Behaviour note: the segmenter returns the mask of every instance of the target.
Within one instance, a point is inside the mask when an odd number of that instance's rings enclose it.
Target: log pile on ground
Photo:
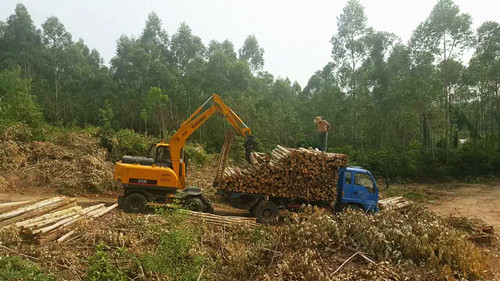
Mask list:
[[[225,227],[230,226],[238,226],[251,228],[255,228],[260,225],[255,221],[255,218],[250,218],[235,216],[225,216],[207,213],[196,212],[188,210],[181,210],[181,212],[186,212],[190,215],[190,219],[196,221],[202,221],[208,225]]]
[[[221,189],[254,194],[262,194],[277,197],[282,197],[301,198],[309,200],[331,201],[335,199],[336,193],[336,183],[339,169],[347,164],[347,155],[343,154],[328,153],[301,148],[297,149],[286,148],[279,145],[272,151],[271,156],[260,153],[252,152],[251,158],[252,167],[247,169],[241,169],[237,167],[228,167],[225,171],[221,186]]]
[[[389,209],[401,209],[409,207],[411,204],[411,202],[407,200],[403,197],[401,196],[397,196],[399,197],[392,197],[384,199],[379,200],[378,203],[380,210]]]
[[[16,228],[22,234],[33,240],[38,244],[42,244],[53,241],[63,242],[73,234],[79,223],[82,219],[94,219],[102,216],[118,206],[116,204],[106,207],[102,203],[85,208],[76,205],[76,199],[72,199],[64,197],[55,197],[36,202],[29,201],[0,203],[0,228]]]

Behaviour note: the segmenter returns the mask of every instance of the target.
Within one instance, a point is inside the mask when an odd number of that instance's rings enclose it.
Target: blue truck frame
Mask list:
[[[336,211],[341,211],[347,208],[354,209],[361,209],[367,212],[379,212],[378,205],[379,189],[375,179],[371,172],[361,167],[342,167],[339,171],[337,186],[337,197],[335,202],[315,201],[308,201],[302,198],[278,198],[266,196],[265,194],[250,194],[218,189],[218,194],[225,195],[229,198],[230,205],[236,208],[249,210],[251,214],[255,216],[262,222],[272,222],[278,215],[278,208],[289,209],[293,209],[299,207],[304,203],[308,203],[322,207],[332,208]],[[365,181],[369,177],[372,186],[367,188],[359,182],[363,176]]]

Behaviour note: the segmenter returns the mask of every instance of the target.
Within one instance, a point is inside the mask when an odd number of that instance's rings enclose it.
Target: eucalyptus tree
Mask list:
[[[262,69],[264,65],[264,50],[259,44],[257,39],[254,34],[250,34],[245,40],[242,47],[239,50],[239,59],[246,61],[250,65],[251,69],[254,73]]]
[[[17,67],[21,68],[23,77],[31,80],[35,76],[37,67],[39,63],[39,55],[43,47],[41,41],[40,30],[35,27],[29,13],[23,4],[17,4],[14,13],[7,18],[6,22],[0,25],[0,65],[4,68],[10,68]],[[28,89],[31,93],[31,85],[29,85]]]
[[[451,112],[450,107],[452,100],[451,86],[454,79],[458,61],[465,50],[470,47],[473,42],[473,34],[471,28],[472,21],[470,15],[465,13],[460,13],[459,7],[451,0],[439,0],[426,20],[418,26],[414,34],[419,35],[414,39],[423,41],[428,51],[434,54],[438,59],[437,63],[441,72],[443,97],[442,97],[444,112],[445,145],[447,156],[449,149]]]
[[[349,0],[337,20],[337,32],[331,39],[332,47],[332,55],[333,61],[336,67],[336,72],[341,87],[352,99],[354,110],[347,113],[352,116],[353,127],[352,125],[351,133],[354,140],[354,146],[357,147],[362,144],[362,131],[359,126],[363,100],[356,98],[361,95],[366,94],[367,88],[362,86],[363,82],[363,73],[360,69],[367,55],[365,40],[370,29],[367,26],[367,18],[364,12],[364,7],[360,4],[358,0]]]
[[[483,118],[483,132],[485,135],[491,132],[496,126],[498,143],[498,150],[500,153],[500,26],[499,22],[489,21],[482,24],[477,31],[477,46],[469,64],[469,69],[473,80],[472,82],[476,87],[479,94],[479,98],[481,115],[486,116]]]
[[[75,62],[68,61],[68,50],[73,43],[71,34],[67,32],[63,24],[57,18],[52,16],[47,19],[42,25],[42,39],[45,46],[47,66],[49,69],[47,76],[52,77],[54,96],[53,100],[49,97],[45,97],[44,100],[50,102],[46,105],[51,109],[46,112],[50,114],[48,118],[57,123],[59,122],[61,113],[64,109],[64,100],[61,100],[62,85],[61,81],[65,77],[68,65]]]

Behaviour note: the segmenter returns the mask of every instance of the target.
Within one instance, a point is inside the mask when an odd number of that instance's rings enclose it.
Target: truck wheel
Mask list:
[[[191,198],[186,199],[183,203],[183,208],[186,209],[197,212],[201,212],[205,209],[205,205],[204,204],[200,198],[191,197]]]
[[[257,218],[257,222],[262,223],[268,224],[274,222],[276,219],[278,215],[279,211],[278,206],[274,203],[270,201],[262,201],[255,209],[254,213]]]
[[[139,193],[132,193],[127,196],[123,202],[123,209],[128,213],[140,213],[144,212],[147,206],[148,201],[145,196]]]

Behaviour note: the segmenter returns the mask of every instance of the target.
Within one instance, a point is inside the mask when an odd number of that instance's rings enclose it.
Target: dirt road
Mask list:
[[[495,229],[500,229],[500,183],[495,183],[493,184],[461,184],[458,186],[448,187],[444,196],[440,197],[437,202],[429,204],[429,208],[439,214],[444,215],[448,215],[448,214],[479,218],[489,225],[493,225]]]

